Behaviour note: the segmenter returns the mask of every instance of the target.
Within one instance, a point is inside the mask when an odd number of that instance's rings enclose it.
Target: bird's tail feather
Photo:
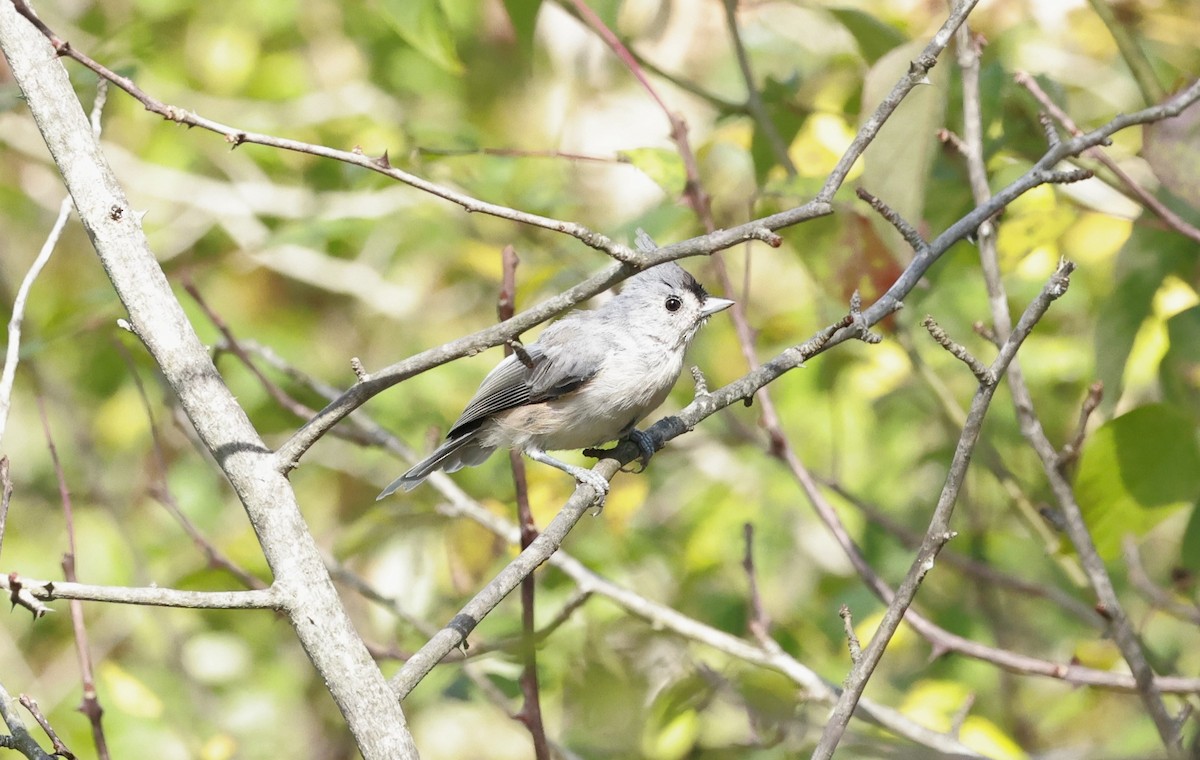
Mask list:
[[[376,498],[380,500],[390,495],[399,489],[410,491],[425,480],[432,472],[441,469],[451,473],[466,465],[475,465],[480,463],[490,455],[494,449],[479,447],[475,434],[468,434],[445,442],[429,455],[387,486]]]

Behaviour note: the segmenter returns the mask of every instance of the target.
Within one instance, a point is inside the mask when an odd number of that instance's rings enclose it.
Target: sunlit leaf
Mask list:
[[[904,43],[907,39],[902,33],[875,17],[859,10],[848,8],[836,8],[829,11],[855,39],[864,57],[869,63],[873,64],[889,51]]]
[[[458,56],[445,11],[439,0],[382,0],[382,8],[387,19],[395,30],[405,41],[429,60],[446,71],[457,74],[462,72],[463,66]]]
[[[128,715],[139,718],[156,719],[163,713],[163,704],[157,695],[140,679],[110,660],[104,660],[98,668],[103,691],[114,706]]]
[[[908,95],[885,125],[864,156],[865,168],[859,184],[883,200],[911,224],[919,225],[923,215],[930,168],[938,145],[935,131],[943,125],[946,96],[944,67],[936,67],[928,74],[934,85],[918,86]],[[881,102],[920,51],[921,43],[911,43],[894,49],[879,59],[871,68],[864,82],[863,103],[868,112]],[[876,215],[871,220],[893,249],[905,257],[911,256],[911,249],[891,225]]]
[[[672,150],[660,148],[638,148],[620,152],[629,161],[663,189],[669,197],[675,198],[682,194],[686,180],[686,172],[678,153]]]
[[[1200,113],[1195,109],[1189,109],[1177,117],[1146,125],[1143,154],[1161,181],[1174,193],[1196,207],[1200,207]]]
[[[504,0],[504,6],[514,30],[523,58],[527,61],[531,58],[537,17],[541,4],[541,0]]]
[[[1098,551],[1106,560],[1115,557],[1125,534],[1140,535],[1180,508],[1194,503],[1200,495],[1200,452],[1193,423],[1177,409],[1166,405],[1156,404],[1141,407],[1108,422],[1093,433],[1084,445],[1075,486],[1078,500]]]
[[[1166,400],[1183,408],[1189,409],[1194,419],[1200,420],[1200,305],[1186,310],[1170,318],[1167,322],[1169,348],[1160,365],[1160,379]]]
[[[1136,336],[1144,321],[1151,315],[1154,296],[1168,275],[1181,273],[1184,279],[1191,279],[1187,272],[1194,255],[1194,245],[1180,235],[1139,225],[1134,230],[1118,256],[1115,281],[1111,295],[1099,311],[1095,330],[1097,375],[1106,388],[1104,406],[1111,409],[1120,397],[1128,358]]]

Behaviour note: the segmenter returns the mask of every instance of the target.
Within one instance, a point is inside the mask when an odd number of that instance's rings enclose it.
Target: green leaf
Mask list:
[[[1169,348],[1160,365],[1160,382],[1166,400],[1190,411],[1194,420],[1200,420],[1200,305],[1178,313],[1167,321]]]
[[[1091,436],[1083,449],[1076,484],[1076,494],[1096,546],[1103,558],[1112,559],[1118,554],[1122,538],[1127,534],[1142,535],[1178,509],[1195,503],[1200,494],[1200,452],[1193,423],[1172,406],[1156,404],[1141,407],[1106,423]]]
[[[868,188],[912,224],[918,225],[924,216],[925,200],[931,166],[936,153],[941,149],[936,137],[937,130],[944,122],[947,67],[936,67],[928,74],[933,85],[918,86],[903,100],[892,119],[888,120],[864,155],[865,167],[859,184]],[[863,88],[863,104],[868,113],[882,101],[921,50],[923,43],[913,42],[896,48],[880,59],[867,73]],[[911,255],[911,249],[892,225],[873,214],[870,221],[880,236],[905,260]]]
[[[1167,275],[1176,274],[1186,281],[1190,280],[1190,269],[1194,263],[1194,244],[1174,232],[1135,225],[1132,234],[1118,255],[1115,281],[1111,296],[1099,312],[1096,329],[1097,376],[1105,385],[1105,398],[1101,408],[1110,410],[1120,398],[1128,359],[1137,334],[1145,320],[1153,315],[1153,300]]]
[[[446,13],[439,0],[383,0],[382,6],[384,14],[395,30],[408,44],[437,66],[453,74],[460,74],[463,70],[463,65],[457,54]]]
[[[1179,563],[1182,567],[1195,573],[1200,572],[1200,509],[1193,509],[1181,540]]]
[[[625,158],[662,188],[670,198],[677,198],[682,194],[686,181],[686,172],[681,159],[674,150],[660,148],[639,148],[619,152]]]
[[[839,21],[854,38],[867,62],[873,64],[884,55],[907,40],[905,36],[898,30],[861,11],[848,8],[837,8],[829,11]]]
[[[1143,155],[1163,184],[1179,197],[1194,207],[1200,206],[1200,116],[1193,108],[1176,117],[1148,125],[1145,129]]]
[[[542,0],[504,0],[504,6],[514,30],[522,57],[527,61],[531,60],[537,16]]]

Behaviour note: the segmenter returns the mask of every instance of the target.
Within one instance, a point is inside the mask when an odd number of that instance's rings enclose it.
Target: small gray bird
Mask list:
[[[680,375],[687,347],[708,318],[732,305],[733,301],[709,295],[693,276],[673,262],[658,265],[629,278],[621,292],[596,310],[575,310],[545,329],[537,341],[505,359],[487,375],[440,447],[384,489],[379,500],[399,489],[412,490],[436,469],[448,472],[482,463],[498,448],[520,449],[531,459],[556,467],[605,495],[610,484],[598,473],[551,458],[545,451],[581,449],[628,437],[639,446],[645,460],[653,453],[649,439],[634,426],[664,401]]]

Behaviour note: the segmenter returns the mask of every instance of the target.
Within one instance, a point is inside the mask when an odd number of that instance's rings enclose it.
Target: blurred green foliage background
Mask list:
[[[450,0],[182,2],[178,0],[82,0],[37,6],[55,32],[165,101],[234,126],[389,158],[394,165],[488,201],[580,223],[628,243],[639,226],[664,244],[704,232],[679,196],[684,174],[662,113],[599,39],[557,4]],[[494,323],[503,246],[519,251],[517,308],[528,307],[605,266],[605,257],[566,237],[479,215],[351,166],[223,139],[162,121],[116,90],[104,110],[104,147],[201,338],[216,345],[221,336],[181,285],[190,280],[239,339],[266,347],[296,370],[338,388],[352,384],[351,356],[372,370]],[[1020,354],[1051,441],[1070,441],[1088,385],[1102,379],[1106,391],[1076,473],[1077,494],[1157,670],[1197,675],[1197,626],[1157,610],[1129,584],[1120,539],[1135,535],[1150,578],[1193,607],[1200,559],[1197,246],[1112,187],[1104,171],[1096,181],[1031,191],[998,220],[1005,283],[1018,313],[1064,256],[1080,264],[1069,295],[1054,306]],[[5,452],[16,487],[1,554],[3,571],[59,579],[66,531],[36,400],[42,398],[75,506],[80,581],[209,589],[240,587],[207,559],[161,503],[167,492],[210,543],[265,581],[268,573],[238,501],[196,446],[146,353],[115,321],[124,313],[77,222],[32,290]],[[719,1],[606,0],[591,4],[643,60],[670,107],[685,116],[718,224],[728,226],[811,199],[867,114],[945,17],[944,2],[747,2],[737,16],[761,93],[798,172],[789,177],[742,104],[746,93]],[[788,472],[767,454],[757,407],[735,407],[672,443],[641,476],[619,475],[603,516],[583,521],[563,547],[602,575],[733,635],[745,635],[749,611],[741,526],[753,522],[762,600],[782,647],[836,684],[850,667],[837,606],[849,604],[864,643],[882,611],[815,517]],[[356,752],[337,712],[284,622],[265,612],[184,611],[85,605],[112,755],[168,758],[351,757]],[[975,247],[964,241],[947,254],[886,328],[882,345],[845,344],[770,386],[786,431],[804,463],[831,483],[911,530],[924,531],[958,436],[946,404],[965,408],[976,381],[919,329],[926,312],[985,360],[994,352],[971,328],[989,315]],[[538,649],[547,733],[583,758],[787,758],[811,749],[827,713],[783,677],[682,640],[592,598]],[[841,317],[853,289],[873,301],[910,255],[852,194],[861,183],[933,236],[973,207],[961,156],[936,141],[937,128],[962,129],[961,79],[950,52],[898,111],[839,192],[834,215],[785,231],[779,250],[756,244],[724,253],[765,360]],[[417,619],[442,626],[516,551],[475,524],[439,516],[432,487],[376,504],[374,494],[406,465],[380,452],[327,436],[292,477],[318,542]],[[930,659],[930,645],[903,628],[866,693],[942,731],[971,699],[961,738],[992,758],[1021,758],[1063,749],[1091,757],[1146,757],[1158,740],[1136,697],[1010,674],[958,655]],[[1024,69],[1085,129],[1152,103],[1100,17],[1083,2],[986,2],[970,19],[983,38],[984,136],[993,190],[1020,176],[1046,149],[1035,102],[1012,78]],[[1002,388],[992,409],[948,549],[1091,603],[1064,542],[1035,511],[1052,501]],[[942,563],[926,579],[917,607],[951,632],[1039,657],[1122,672],[1120,655],[1102,632],[1052,602],[1002,590]],[[12,81],[0,70],[0,289],[6,309],[50,226],[64,190]],[[439,666],[405,703],[424,758],[531,758],[529,734],[455,665]],[[37,622],[17,608],[0,625],[0,677],[9,691],[33,694],[76,754],[92,755],[66,603]],[[364,411],[421,451],[452,421],[500,352],[496,349],[417,376],[368,403]],[[1121,131],[1108,151],[1123,167],[1193,225],[1200,222],[1195,108],[1174,127]],[[1135,41],[1158,87],[1169,92],[1200,71],[1200,19],[1188,0],[1115,3],[1120,30]],[[227,352],[217,365],[267,442],[279,444],[300,424]],[[913,557],[890,529],[848,499],[833,497],[874,568],[895,583]],[[747,371],[728,318],[718,317],[702,333],[690,358],[717,388]],[[409,625],[348,590],[344,596],[369,642],[411,652],[425,639]],[[505,457],[453,477],[500,516],[516,515]],[[529,467],[534,513],[545,523],[573,488],[560,471]],[[475,658],[472,665],[519,708],[517,653],[505,648]],[[510,598],[471,637],[477,645],[507,641],[520,631],[519,601]],[[559,572],[540,572],[539,620],[548,621],[576,589]],[[855,723],[845,757],[885,755],[897,740]],[[324,400],[282,372],[264,369],[280,386],[317,409]],[[86,108],[95,94],[95,76],[67,64]],[[1013,474],[1030,512],[997,482],[995,461]],[[693,389],[683,381],[662,414],[687,403]],[[715,291],[708,261],[684,263]]]

